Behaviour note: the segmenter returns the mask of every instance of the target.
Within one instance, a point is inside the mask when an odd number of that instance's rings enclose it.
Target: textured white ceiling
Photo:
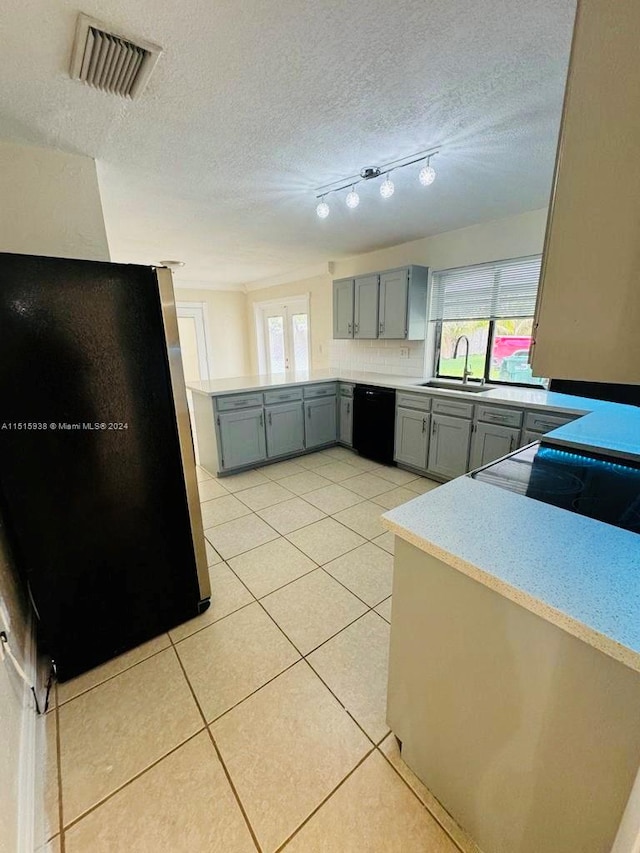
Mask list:
[[[69,0],[4,0],[0,36],[3,71],[0,89],[0,137],[97,157],[112,259],[148,263],[175,257],[188,262],[180,277],[226,285],[303,273],[331,260],[543,206],[548,202],[575,0],[249,0],[186,0],[170,3],[165,0],[83,0],[81,10],[118,29],[163,45],[164,52],[141,100],[127,103],[68,79],[67,70],[78,6]],[[439,177],[429,190],[418,186],[415,169],[393,175],[397,193],[388,202],[381,199],[375,182],[362,187],[360,208],[351,212],[338,202],[324,223],[315,217],[314,187],[435,144],[443,151],[434,161]]]

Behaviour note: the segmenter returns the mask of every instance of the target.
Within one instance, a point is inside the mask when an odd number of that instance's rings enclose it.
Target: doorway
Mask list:
[[[179,337],[185,384],[207,381],[210,377],[206,323],[205,316],[205,303],[177,302],[176,306]],[[196,459],[199,461],[199,457],[194,420],[192,391],[187,388],[187,399]]]
[[[259,369],[259,373],[280,374],[289,371],[297,373],[307,373],[310,368],[310,328],[309,297],[306,295],[275,301],[256,303],[254,307],[255,316]]]
[[[179,338],[181,348],[185,383],[209,380],[209,368],[207,339],[205,322],[204,303],[198,303],[176,302]]]

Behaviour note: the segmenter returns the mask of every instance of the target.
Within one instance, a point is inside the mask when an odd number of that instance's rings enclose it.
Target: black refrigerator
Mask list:
[[[38,622],[38,645],[55,660],[60,681],[84,672],[198,614],[208,606],[210,592],[192,440],[182,368],[171,272],[162,268],[0,253],[0,512],[9,537],[14,562],[31,599]]]

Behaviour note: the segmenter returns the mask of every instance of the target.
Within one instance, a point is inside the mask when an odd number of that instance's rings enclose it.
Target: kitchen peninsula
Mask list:
[[[402,743],[403,759],[483,849],[507,853],[609,853],[640,765],[640,541],[638,534],[466,476],[388,512],[382,519],[396,537],[388,706],[388,723]],[[546,437],[604,454],[627,452],[633,460],[639,452],[640,409],[603,403],[592,413]]]

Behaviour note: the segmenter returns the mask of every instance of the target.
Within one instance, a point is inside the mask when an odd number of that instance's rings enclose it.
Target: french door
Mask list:
[[[302,297],[279,303],[262,303],[259,308],[262,335],[258,334],[258,340],[262,339],[261,365],[270,374],[283,373],[290,370],[299,373],[309,371],[309,348],[310,338],[308,298]]]

